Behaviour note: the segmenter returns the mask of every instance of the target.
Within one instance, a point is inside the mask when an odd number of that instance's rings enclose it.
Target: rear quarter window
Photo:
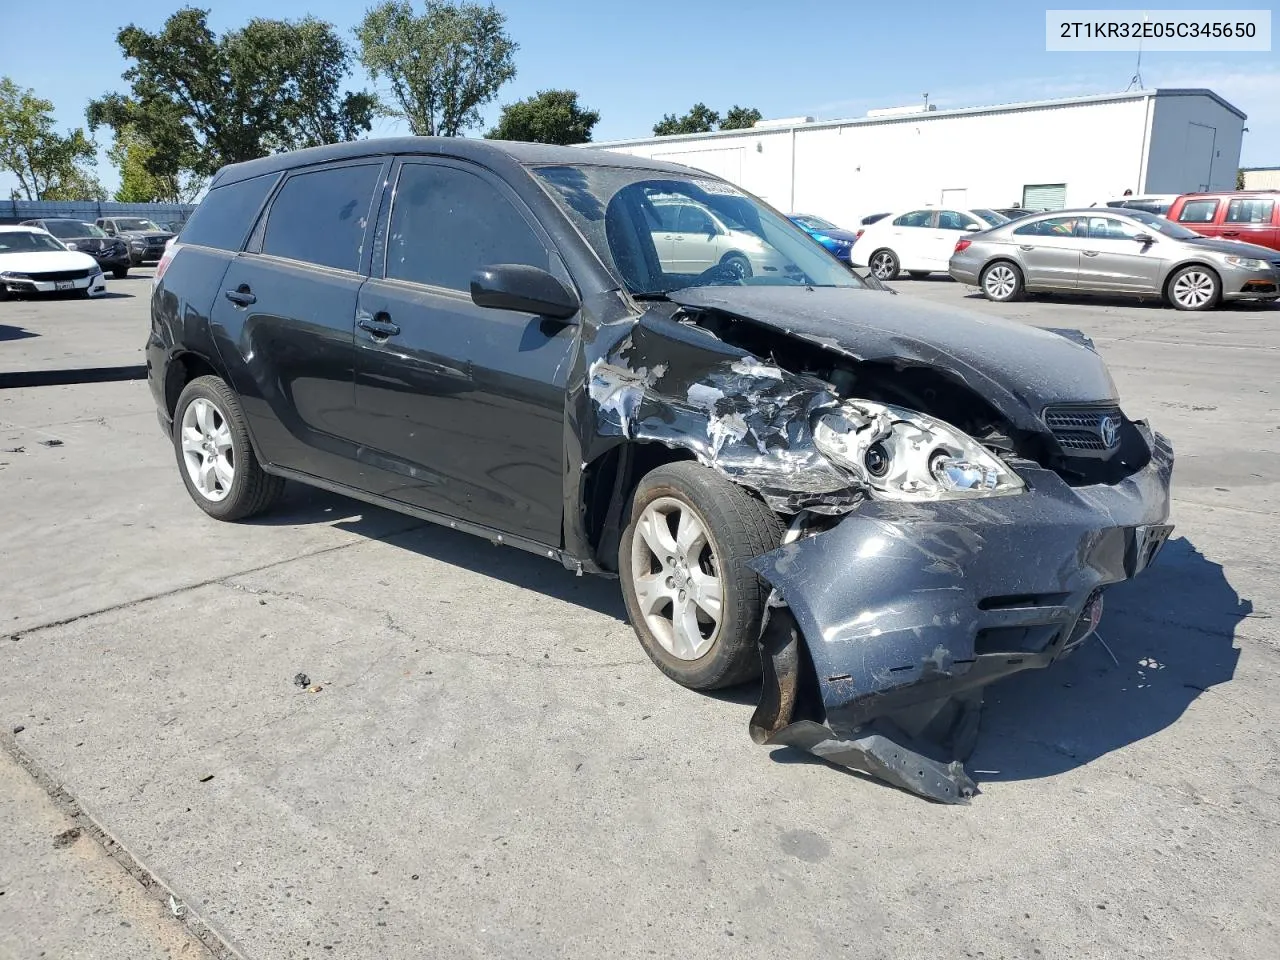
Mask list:
[[[215,187],[205,198],[182,229],[179,240],[185,244],[193,244],[231,251],[239,251],[247,238],[267,197],[282,175],[276,173]]]

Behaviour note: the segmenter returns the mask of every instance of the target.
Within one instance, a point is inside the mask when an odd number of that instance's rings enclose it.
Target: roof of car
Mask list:
[[[1273,189],[1237,190],[1203,191],[1190,192],[1179,196],[1189,197],[1254,196],[1258,195],[1273,196],[1280,193],[1280,189]]]
[[[450,156],[481,162],[505,161],[520,164],[539,164],[600,165],[655,170],[676,173],[688,173],[690,168],[661,161],[614,152],[546,144],[453,137],[394,137],[353,141],[302,149],[226,166],[218,172],[211,187],[302,166],[388,154]]]
[[[0,232],[48,232],[39,227],[31,225],[0,225]]]

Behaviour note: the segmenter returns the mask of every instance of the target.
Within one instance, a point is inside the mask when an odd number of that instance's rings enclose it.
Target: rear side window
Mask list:
[[[901,226],[924,227],[929,226],[932,216],[932,210],[920,210],[905,214],[897,218],[893,221],[893,225]]]
[[[1274,200],[1236,198],[1229,201],[1225,222],[1234,223],[1267,224],[1271,223],[1274,204]]]
[[[1216,212],[1217,200],[1192,200],[1185,203],[1177,218],[1179,222],[1190,223],[1212,223]]]
[[[279,179],[280,174],[271,174],[216,187],[205,198],[182,229],[180,238],[181,242],[238,252],[249,233],[266,198]]]
[[[405,164],[400,172],[390,221],[385,270],[386,277],[462,291],[469,291],[471,274],[482,267],[502,263],[531,265],[546,270],[551,266],[547,249],[522,215],[495,186],[479,176],[452,167],[423,164]]]
[[[380,178],[381,162],[310,171],[293,175],[285,183],[273,202],[268,217],[262,243],[262,253],[353,272],[359,269],[362,247],[374,193]]]

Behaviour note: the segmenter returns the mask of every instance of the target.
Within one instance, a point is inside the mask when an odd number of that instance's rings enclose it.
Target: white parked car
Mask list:
[[[659,222],[652,225],[652,237],[663,272],[672,274],[697,275],[720,263],[741,278],[768,273],[786,274],[792,268],[773,246],[719,213],[682,195],[674,194],[669,196],[651,196],[650,200]]]
[[[64,292],[85,296],[96,296],[106,293],[106,283],[99,263],[89,254],[70,250],[58,239],[43,229],[27,226],[0,226],[0,298],[14,294],[25,295]]]
[[[860,230],[850,255],[851,263],[857,266],[867,266],[879,280],[894,280],[903,270],[915,278],[922,278],[933,272],[947,272],[950,259],[958,239],[967,233],[981,231],[1008,222],[1008,218],[988,208],[958,209],[922,208],[888,215]]]

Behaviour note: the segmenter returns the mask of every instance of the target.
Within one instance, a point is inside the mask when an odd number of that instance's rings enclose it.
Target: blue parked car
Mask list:
[[[856,236],[853,232],[842,229],[817,216],[793,214],[789,218],[796,224],[842,261],[849,262],[850,252]]]

